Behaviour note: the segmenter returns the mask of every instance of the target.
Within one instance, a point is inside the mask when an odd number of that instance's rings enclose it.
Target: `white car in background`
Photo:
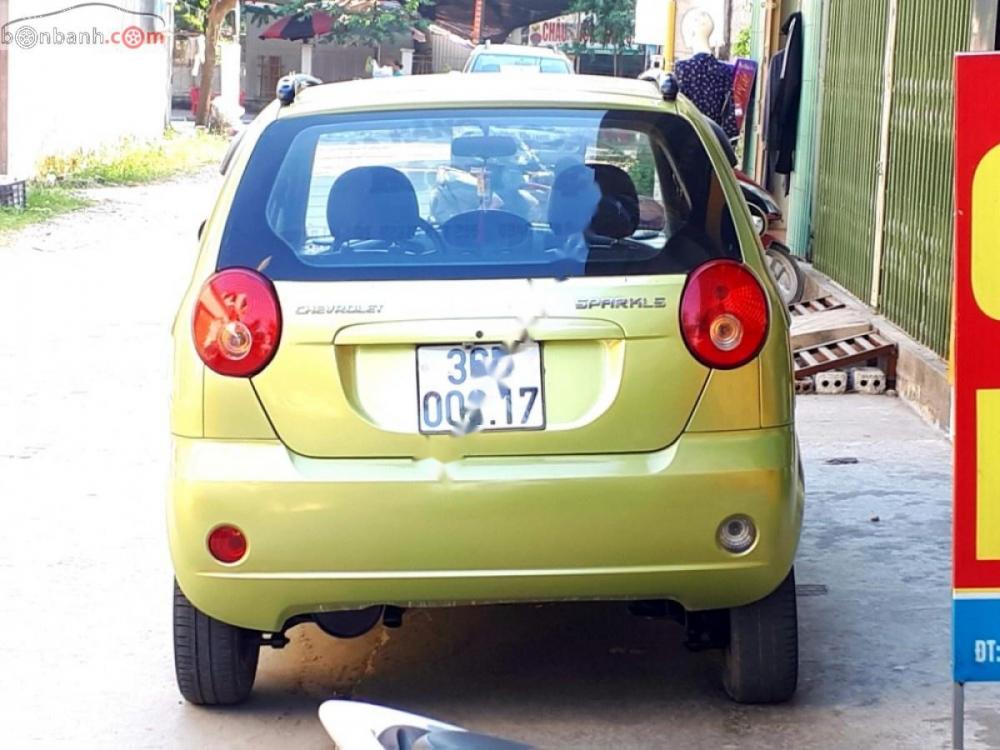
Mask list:
[[[467,61],[463,73],[531,72],[550,74],[574,74],[573,64],[564,53],[545,47],[532,47],[520,45],[493,45],[488,43],[476,46]]]

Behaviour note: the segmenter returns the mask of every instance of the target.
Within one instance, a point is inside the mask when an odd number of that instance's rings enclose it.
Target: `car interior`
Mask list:
[[[266,228],[233,227],[253,236],[255,247],[276,247],[250,267],[267,259],[269,269],[286,278],[314,278],[316,273],[333,278],[490,278],[685,273],[711,257],[742,257],[734,225],[717,175],[693,128],[680,117],[662,117],[650,126],[607,113],[597,126],[546,127],[544,123],[517,129],[498,121],[449,118],[439,127],[458,134],[442,142],[440,132],[393,127],[370,130],[312,128],[295,139],[280,158],[267,154],[276,167],[263,214]],[[645,149],[646,168],[637,162],[636,144]],[[245,187],[259,195],[265,188],[256,180]]]

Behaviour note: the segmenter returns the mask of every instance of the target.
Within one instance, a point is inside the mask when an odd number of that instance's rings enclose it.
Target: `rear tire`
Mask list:
[[[176,677],[179,691],[186,700],[196,705],[230,705],[240,703],[248,697],[253,686],[258,663],[260,640],[258,633],[221,622],[196,609],[179,588],[175,580],[173,607],[173,636]]]
[[[730,637],[725,653],[723,683],[728,696],[740,703],[779,703],[789,700],[796,690],[798,674],[798,641],[795,579],[793,568],[776,590],[763,599],[729,611]]]

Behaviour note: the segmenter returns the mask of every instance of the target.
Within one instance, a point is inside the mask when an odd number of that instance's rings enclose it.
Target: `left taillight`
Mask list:
[[[218,272],[207,280],[200,291],[192,319],[192,332],[196,351],[207,367],[220,374],[235,377],[251,377],[264,369],[274,356],[280,340],[282,325],[280,308],[274,287],[268,279],[255,271],[242,268],[233,268]]]

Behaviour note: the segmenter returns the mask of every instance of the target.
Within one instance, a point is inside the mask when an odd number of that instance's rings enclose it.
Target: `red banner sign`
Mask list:
[[[737,127],[742,129],[749,105],[758,68],[757,62],[743,58],[738,58],[736,62],[732,90],[732,98]]]

